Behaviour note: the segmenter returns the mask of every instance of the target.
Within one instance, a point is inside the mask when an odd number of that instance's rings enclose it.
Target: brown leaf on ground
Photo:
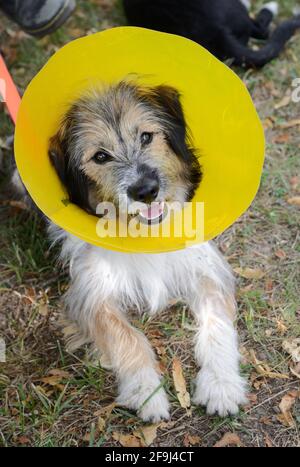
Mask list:
[[[284,250],[280,249],[276,250],[275,253],[276,257],[278,257],[280,259],[285,259],[287,255]]]
[[[97,426],[99,433],[103,433],[105,431],[106,425],[106,419],[102,417],[98,417],[97,424]]]
[[[288,96],[284,96],[281,100],[282,101],[276,102],[278,103],[274,105],[274,109],[277,110],[283,108],[281,107],[286,107],[291,101],[291,95],[289,94]]]
[[[258,279],[262,278],[265,274],[266,273],[262,270],[258,268],[257,269],[247,268],[241,268],[237,267],[239,268],[234,268],[234,272],[240,276],[247,279]]]
[[[274,122],[272,118],[266,118],[263,122],[263,126],[265,130],[273,128],[274,124]]]
[[[300,125],[300,119],[293,119],[289,121],[280,125],[280,128],[290,128]]]
[[[12,200],[3,200],[5,201],[1,201],[0,205],[10,206],[11,207],[16,208],[16,209],[21,211],[26,210],[26,211],[29,210],[29,206],[23,202],[22,201]]]
[[[116,407],[116,403],[114,402],[110,404],[101,408],[101,409],[98,410],[93,414],[97,417],[104,417],[108,418],[112,412],[112,410]]]
[[[292,197],[287,200],[288,204],[298,206],[300,206],[300,196],[294,196],[296,197]]]
[[[284,340],[282,343],[282,347],[291,357],[293,362],[295,363],[299,363],[300,361],[300,338],[293,338],[295,339],[288,340]]]
[[[112,438],[116,441],[120,443],[123,447],[143,447],[142,440],[133,435],[129,434],[123,434],[119,432],[113,432],[112,434]]]
[[[265,437],[265,443],[266,447],[273,447],[273,444],[268,434],[266,432]]]
[[[290,370],[293,375],[300,379],[300,362],[298,363],[294,366],[290,366]]]
[[[299,396],[299,391],[294,390],[284,395],[279,405],[280,410],[281,414],[277,416],[277,419],[284,425],[288,427],[293,427],[295,426],[295,422],[292,415],[291,410],[296,400]]]
[[[196,436],[191,435],[187,433],[184,435],[183,444],[185,447],[194,446],[199,446],[201,443],[201,439],[200,437],[195,435]]]
[[[284,335],[287,331],[288,329],[282,321],[278,319],[277,321],[276,319],[277,329],[277,330],[280,335]]]
[[[50,375],[56,376],[61,378],[62,379],[67,379],[71,377],[71,374],[67,371],[59,369],[51,369],[49,372]]]
[[[249,402],[248,404],[244,406],[244,409],[247,411],[251,409],[251,408],[257,404],[258,398],[257,394],[252,393],[248,393],[247,396],[247,398]]]
[[[180,361],[176,356],[173,360],[172,367],[172,372],[174,384],[176,391],[178,399],[182,408],[190,408],[191,403],[190,396],[189,392],[187,391],[185,379],[183,373],[182,366]]]
[[[220,447],[235,446],[239,446],[239,447],[243,446],[243,445],[239,437],[236,433],[226,432],[223,436],[213,447]]]
[[[28,437],[24,436],[19,436],[17,439],[17,443],[22,445],[26,445],[31,443],[31,441]]]
[[[282,144],[286,143],[290,141],[291,135],[289,133],[285,132],[285,133],[280,134],[273,137],[272,142],[276,144]]]
[[[41,316],[45,317],[48,316],[49,312],[49,309],[47,304],[45,303],[41,303],[43,304],[40,304],[38,308],[38,312]]]
[[[275,103],[274,109],[277,110],[288,105],[291,101],[291,95],[288,95],[284,96],[276,105]]]
[[[298,176],[293,176],[292,178],[291,176],[290,183],[292,190],[297,191],[297,190],[300,186],[300,177]]]
[[[289,376],[285,374],[274,372],[271,370],[267,363],[261,361],[257,359],[256,355],[253,349],[250,349],[251,361],[254,366],[257,373],[261,376],[272,379],[289,379]],[[253,384],[256,389],[258,389],[258,388]]]
[[[59,389],[59,390],[63,390],[65,385],[61,384],[60,384],[62,380],[69,379],[71,375],[66,371],[59,369],[53,369],[49,371],[48,376],[41,378],[40,381],[47,385],[55,387]]]
[[[141,427],[133,433],[135,437],[140,439],[142,446],[148,447],[149,446],[153,443],[157,436],[157,431],[160,426],[160,424],[152,424],[154,425],[145,426]]]

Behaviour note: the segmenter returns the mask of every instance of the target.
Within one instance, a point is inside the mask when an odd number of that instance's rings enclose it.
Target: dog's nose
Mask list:
[[[157,178],[144,177],[134,185],[130,186],[128,189],[128,196],[135,201],[141,202],[149,204],[155,200],[158,194],[159,190],[159,183]]]

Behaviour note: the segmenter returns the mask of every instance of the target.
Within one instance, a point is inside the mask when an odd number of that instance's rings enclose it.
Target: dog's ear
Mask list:
[[[49,150],[48,152],[50,160],[56,171],[62,183],[66,186],[66,167],[68,163],[68,155],[65,153],[63,140],[61,131],[54,136],[50,140]]]
[[[165,85],[161,85],[154,88],[154,95],[156,102],[159,106],[173,121],[177,123],[177,125],[181,125],[185,131],[186,125],[184,115],[182,107],[180,100],[180,93],[174,88],[170,86]]]
[[[202,171],[195,150],[189,142],[188,128],[186,122],[183,109],[180,100],[180,94],[175,88],[164,85],[154,88],[154,98],[156,106],[158,106],[161,112],[160,117],[166,129],[166,138],[169,145],[173,152],[185,163],[186,171],[186,175],[191,185],[188,199],[192,199],[195,191],[202,179]]]
[[[50,139],[49,152],[49,157],[61,181],[67,190],[71,202],[79,206],[87,211],[91,212],[89,201],[89,181],[87,177],[79,166],[79,162],[74,158],[71,157],[68,146],[68,120],[62,123],[61,127],[58,133]]]
[[[187,162],[191,160],[192,155],[191,150],[187,142],[187,126],[182,106],[180,100],[180,93],[174,88],[164,85],[155,87],[154,92],[154,98],[162,113],[162,118],[167,131],[167,137],[169,145],[176,154]]]

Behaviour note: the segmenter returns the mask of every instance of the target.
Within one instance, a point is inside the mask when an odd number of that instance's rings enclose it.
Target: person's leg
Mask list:
[[[54,31],[66,21],[76,7],[75,0],[0,0],[0,8],[5,13],[14,21],[26,32],[35,36],[41,37]]]

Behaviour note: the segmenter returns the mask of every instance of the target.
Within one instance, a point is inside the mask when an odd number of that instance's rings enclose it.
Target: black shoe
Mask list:
[[[76,7],[75,0],[0,0],[0,8],[26,32],[34,36],[41,37],[53,32],[65,22]]]

